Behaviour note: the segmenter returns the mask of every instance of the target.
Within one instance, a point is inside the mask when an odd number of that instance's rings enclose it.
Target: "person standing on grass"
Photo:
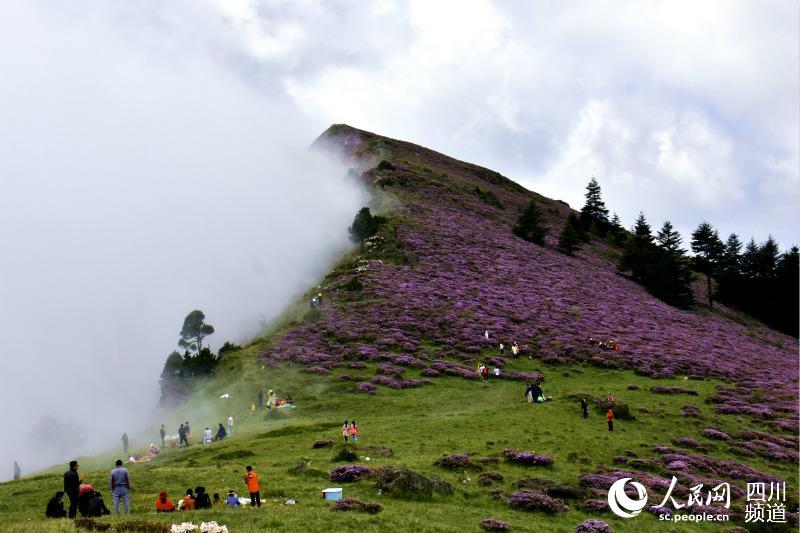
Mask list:
[[[123,433],[121,439],[123,446],[124,453],[127,455],[129,446],[129,440],[127,434],[128,433]]]
[[[349,429],[349,433],[351,438],[351,441],[354,443],[358,441],[358,437],[359,429],[355,421],[352,421]]]
[[[499,347],[500,355],[502,356],[504,353],[505,346],[503,342],[499,343]]]
[[[260,408],[264,406],[264,394],[263,390],[259,390],[258,395],[258,407]]]
[[[586,399],[582,397],[581,401],[581,405],[582,415],[584,419],[587,419],[589,415],[588,408],[588,403]]]
[[[606,417],[609,431],[613,431],[613,428],[614,414],[612,409],[608,409],[607,414],[606,412]]]
[[[232,415],[229,415],[228,420],[227,427],[228,425],[227,433],[230,438],[232,435],[234,420]]]
[[[111,489],[115,515],[119,516],[119,501],[123,501],[125,515],[129,515],[129,496],[130,486],[129,473],[127,469],[123,467],[123,461],[118,459],[115,464],[115,468],[111,471],[109,484]]]
[[[162,447],[164,447],[166,445],[165,440],[166,436],[166,432],[164,424],[162,424],[160,428],[160,436],[162,443]]]
[[[342,435],[344,439],[345,443],[347,444],[350,433],[349,425],[347,420],[346,419],[342,427]]]
[[[187,435],[185,427],[182,423],[178,430],[179,441],[178,446],[188,446],[189,444],[187,439]]]
[[[73,460],[69,464],[69,470],[64,473],[64,492],[68,495],[70,502],[68,516],[70,518],[76,518],[79,496],[79,490],[81,481],[77,470],[79,465],[78,462]]]
[[[21,476],[21,469],[17,461],[14,461],[13,479],[15,480],[19,480]]]
[[[257,473],[253,471],[252,465],[248,465],[246,468],[246,473],[244,478],[247,485],[251,501],[251,506],[259,507],[260,509],[261,504],[259,488],[259,479]]]

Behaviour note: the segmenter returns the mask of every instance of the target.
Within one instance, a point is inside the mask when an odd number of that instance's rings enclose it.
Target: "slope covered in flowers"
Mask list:
[[[612,250],[599,241],[570,258],[555,249],[555,236],[570,208],[562,202],[546,199],[489,170],[455,160],[415,145],[382,137],[345,126],[334,126],[318,141],[341,151],[358,165],[361,178],[379,195],[391,195],[394,201],[389,227],[362,245],[359,255],[341,265],[325,279],[326,297],[319,315],[288,332],[262,356],[267,362],[292,361],[320,373],[366,361],[390,362],[391,371],[380,365],[372,383],[397,388],[420,386],[420,380],[403,379],[403,368],[422,368],[425,376],[454,375],[476,380],[475,365],[480,360],[502,367],[507,360],[496,352],[498,343],[519,342],[523,360],[529,356],[546,363],[586,362],[606,367],[631,368],[650,377],[718,378],[730,383],[715,398],[717,412],[772,420],[778,429],[797,430],[797,340],[748,321],[723,308],[713,314],[703,309],[684,311],[665,304],[616,271]],[[521,240],[510,232],[515,218],[532,197],[544,208],[551,230],[544,247]],[[618,340],[620,351],[604,351],[588,344],[589,337]],[[474,188],[492,192],[502,201],[503,209],[485,203]],[[535,372],[503,372],[503,378],[526,380],[538,377]],[[356,276],[364,287],[352,293],[342,286]],[[377,170],[378,161],[389,161],[394,168]],[[376,389],[362,385],[359,390],[371,392]]]

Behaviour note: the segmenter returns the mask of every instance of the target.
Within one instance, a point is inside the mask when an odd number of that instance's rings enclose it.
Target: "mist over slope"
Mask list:
[[[176,346],[183,319],[191,309],[201,308],[218,331],[211,343],[248,341],[301,290],[328,269],[332,260],[349,247],[345,229],[365,195],[361,186],[346,177],[346,167],[321,153],[309,152],[306,127],[294,110],[192,47],[179,47],[174,34],[159,31],[157,21],[133,23],[110,6],[99,6],[87,20],[79,10],[13,2],[0,23],[0,59],[7,82],[0,85],[0,319],[3,345],[0,401],[9,407],[3,419],[11,430],[0,444],[0,480],[11,476],[12,460],[18,460],[25,472],[117,444],[124,430],[134,439],[158,400],[158,377],[166,357]]]

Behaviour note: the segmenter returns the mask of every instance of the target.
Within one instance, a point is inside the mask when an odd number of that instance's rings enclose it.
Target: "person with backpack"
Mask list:
[[[124,512],[126,516],[129,514],[129,498],[130,484],[129,473],[127,469],[123,467],[123,461],[118,459],[115,464],[115,468],[111,470],[109,484],[111,489],[115,515],[119,516],[119,505],[121,499],[124,506]]]
[[[110,513],[103,500],[100,492],[96,492],[92,491],[92,498],[89,500],[87,516],[90,517],[100,517],[104,515],[109,515]]]
[[[257,507],[261,507],[259,479],[257,473],[253,469],[251,465],[247,465],[246,468],[246,472],[244,479],[248,488],[251,501],[251,506]]]

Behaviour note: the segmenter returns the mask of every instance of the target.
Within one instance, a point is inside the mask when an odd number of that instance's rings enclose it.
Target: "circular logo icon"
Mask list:
[[[631,518],[638,515],[647,503],[647,493],[643,485],[628,478],[621,478],[612,484],[608,493],[608,504],[613,513],[622,518]],[[638,499],[631,499],[625,492],[625,485],[629,480],[638,493]]]

